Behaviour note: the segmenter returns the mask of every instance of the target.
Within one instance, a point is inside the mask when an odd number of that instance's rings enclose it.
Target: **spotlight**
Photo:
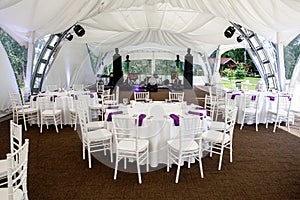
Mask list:
[[[73,35],[71,33],[67,33],[65,37],[67,40],[71,41],[73,39]]]
[[[244,39],[241,35],[237,37],[237,42],[239,42],[239,43],[243,41]]]
[[[225,37],[230,38],[232,37],[235,31],[235,28],[233,26],[229,26],[225,31],[224,33]]]
[[[78,25],[75,25],[73,29],[77,36],[82,37],[85,33],[85,31],[83,27],[77,24]]]

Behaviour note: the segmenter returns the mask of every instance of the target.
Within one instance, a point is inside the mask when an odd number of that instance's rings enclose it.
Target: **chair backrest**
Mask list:
[[[205,110],[206,108],[207,114],[211,119],[214,119],[215,108],[216,102],[216,96],[212,96],[208,94],[205,94],[205,99],[204,106]]]
[[[137,126],[138,128],[137,118],[131,118],[127,116],[121,115],[113,115],[112,118],[114,134],[114,139],[118,149],[118,144],[122,141],[136,141],[137,137],[138,139],[138,135]],[[137,150],[137,146],[135,147]],[[137,145],[137,141],[136,144]]]
[[[16,109],[20,109],[23,104],[23,103],[19,94],[17,93],[9,93],[10,98],[12,105],[13,109],[18,110]]]
[[[13,153],[20,149],[20,146],[21,148],[23,142],[22,141],[22,125],[19,125],[15,123],[11,120],[10,121],[10,152]]]
[[[290,108],[292,100],[292,95],[288,93],[282,92],[283,93],[278,93],[277,96],[277,113],[281,111],[285,111],[288,112]]]
[[[201,135],[203,130],[202,123],[202,118],[201,120],[199,116],[193,116],[189,117],[185,117],[183,119],[181,116],[180,120],[179,125],[180,123],[179,145],[179,149],[180,151],[184,151],[186,149],[182,148],[185,146],[183,144],[184,142],[193,140],[196,141],[201,147]]]
[[[136,92],[135,90],[134,95],[134,100],[137,101],[143,101],[150,98],[150,96],[149,92]]]
[[[226,125],[224,130],[222,131],[225,133],[223,136],[224,138],[226,134],[229,134],[232,138],[233,134],[234,128],[236,121],[237,116],[237,112],[238,108],[236,107],[228,109],[225,113],[225,121]]]
[[[15,152],[13,153],[7,154],[8,166],[8,198],[9,200],[13,200],[14,198],[14,194],[17,190],[22,191],[23,195],[22,195],[24,199],[28,199],[27,194],[27,177],[28,161],[29,143],[29,139],[25,139],[25,143]]]
[[[169,91],[169,100],[174,101],[182,102],[184,99],[184,92],[173,92]]]
[[[243,104],[244,108],[249,108],[257,110],[258,108],[258,104],[260,96],[260,93],[246,92],[245,91],[243,98]]]
[[[82,137],[85,137],[87,132],[88,132],[88,129],[87,124],[89,119],[88,118],[88,111],[85,103],[81,101],[78,101],[76,105],[77,112],[80,126],[81,130],[81,133]],[[82,140],[83,142],[83,139]]]
[[[40,112],[42,112],[46,110],[52,110],[54,113],[54,111],[56,108],[56,102],[58,97],[54,96],[46,96],[44,97],[38,97],[37,102],[38,100],[38,105]]]

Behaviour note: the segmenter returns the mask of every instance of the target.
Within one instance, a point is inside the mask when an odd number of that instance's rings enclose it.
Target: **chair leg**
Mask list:
[[[83,142],[82,150],[83,152],[83,160],[85,160],[85,143],[84,138],[82,138]]]
[[[177,170],[175,183],[178,183],[179,179],[180,170],[181,162],[181,157],[180,155],[178,162],[178,166]]]
[[[244,112],[241,125],[240,128],[241,131],[244,125],[245,116],[245,112]]]
[[[110,147],[109,145],[111,159],[111,163],[113,163],[113,150],[112,139],[110,139],[110,145],[109,143]]]
[[[26,116],[23,112],[22,116],[23,116],[24,130],[27,131],[26,118]]]
[[[147,160],[146,166],[147,164],[146,168],[146,171],[149,172],[149,150],[147,147],[147,154],[146,152]]]
[[[224,148],[224,145],[222,144],[220,155],[219,163],[218,170],[221,170],[222,161]]]
[[[138,179],[140,185],[142,183],[141,174],[140,167],[139,158],[139,154],[137,154],[136,157],[137,168],[138,174]]]
[[[42,132],[43,122],[43,118],[41,118],[40,131],[41,134]]]
[[[232,142],[230,144],[230,163],[232,163],[233,159],[233,155]]]
[[[277,126],[278,121],[278,117],[277,116],[274,124],[273,132],[274,134]],[[280,123],[280,122],[279,121],[279,123]]]
[[[116,154],[116,161],[115,166],[114,179],[115,181],[117,179],[117,175],[118,165],[119,160],[118,151]]]
[[[203,168],[202,163],[202,152],[200,151],[198,152],[199,158],[199,166],[201,178],[204,178]]]
[[[57,123],[55,115],[53,118],[55,127],[56,129],[57,134],[59,131],[58,130]]]
[[[90,147],[91,149],[90,144],[89,142],[87,146],[88,148],[88,163],[90,169],[91,167],[91,151]]]
[[[168,150],[167,154],[168,152],[167,165],[167,172],[171,171],[170,170],[170,157],[169,148]]]

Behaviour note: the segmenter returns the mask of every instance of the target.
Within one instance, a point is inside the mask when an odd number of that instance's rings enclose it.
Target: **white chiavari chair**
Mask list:
[[[174,162],[177,166],[177,171],[176,176],[175,183],[178,183],[179,179],[180,169],[182,163],[184,159],[188,159],[188,168],[190,168],[191,159],[195,159],[199,161],[200,175],[202,179],[204,177],[202,163],[202,120],[199,120],[199,117],[188,117],[190,118],[184,117],[186,118],[180,118],[180,131],[178,137],[167,141],[168,147],[168,158],[167,171],[169,172],[170,167]]]
[[[146,161],[146,170],[149,171],[149,141],[144,139],[140,139],[139,136],[138,124],[135,118],[130,118],[127,116],[113,115],[112,119],[114,132],[114,139],[116,143],[116,158],[114,178],[116,180],[117,177],[118,165],[121,160],[124,159],[124,166],[125,170],[127,166],[127,159],[135,160],[137,165],[138,176],[138,180],[140,184],[142,183],[140,166]]]

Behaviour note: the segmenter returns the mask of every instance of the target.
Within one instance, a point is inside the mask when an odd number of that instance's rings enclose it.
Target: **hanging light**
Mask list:
[[[75,25],[73,29],[76,34],[78,37],[82,37],[85,33],[85,32],[84,28],[80,25],[76,24],[78,25]]]
[[[230,26],[225,30],[224,34],[226,38],[230,38],[234,35],[235,29],[233,26]]]
[[[73,35],[71,33],[67,33],[65,37],[68,41],[71,41],[73,39]]]
[[[241,35],[237,37],[237,42],[239,42],[239,43],[243,41],[244,39]]]

